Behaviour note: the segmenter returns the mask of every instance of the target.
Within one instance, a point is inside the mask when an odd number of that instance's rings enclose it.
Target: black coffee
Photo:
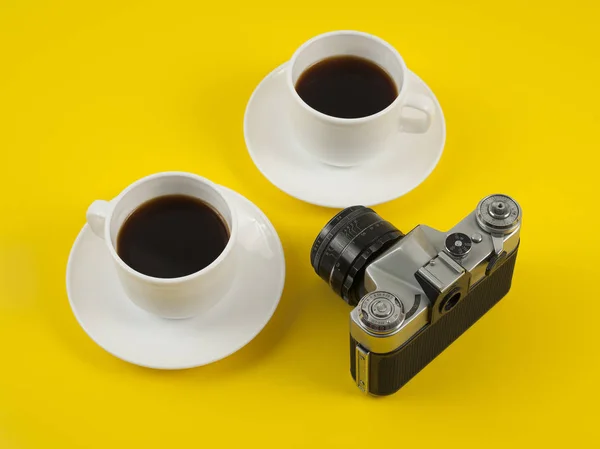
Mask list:
[[[117,253],[125,263],[135,270],[146,275],[159,278],[173,278],[185,276],[197,272],[212,263],[223,251],[229,240],[229,230],[220,215],[210,206],[198,199],[183,195],[168,195],[153,199],[141,205],[128,217],[122,226],[117,239]]]
[[[358,118],[368,116],[381,111],[390,105],[396,98],[398,94],[397,87],[388,73],[375,63],[363,58],[352,56],[338,56],[325,59],[313,65],[303,72],[297,81],[295,88],[302,100],[315,110],[328,115],[341,118]]]

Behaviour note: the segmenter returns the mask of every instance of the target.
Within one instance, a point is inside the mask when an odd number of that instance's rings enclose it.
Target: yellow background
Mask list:
[[[599,15],[598,2],[470,1],[346,1],[257,2],[48,1],[1,0],[0,15],[0,449],[81,448],[324,447],[520,447],[590,445],[597,440],[599,363],[598,239]],[[314,237],[335,211],[305,204],[281,192],[262,177],[246,152],[242,132],[243,109],[255,86],[268,72],[289,58],[296,47],[316,33],[345,28],[373,32],[397,47],[410,67],[433,88],[446,114],[448,137],[443,157],[433,174],[412,193],[375,209],[405,232],[422,222],[446,230],[468,213],[483,195],[499,191],[514,195],[525,211],[521,247],[512,290],[506,298],[397,394],[380,400],[361,396],[348,373],[348,308],[309,267],[309,250]],[[190,170],[241,192],[264,210],[280,233],[287,260],[287,280],[281,303],[272,320],[253,342],[233,356],[207,367],[175,372],[148,370],[122,362],[97,347],[76,323],[65,294],[65,270],[69,250],[84,221],[85,209],[94,198],[110,199],[138,177],[164,170]]]

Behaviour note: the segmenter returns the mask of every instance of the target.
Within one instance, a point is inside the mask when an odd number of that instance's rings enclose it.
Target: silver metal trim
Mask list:
[[[363,393],[368,394],[369,392],[369,361],[370,363],[369,355],[370,353],[361,347],[357,341],[355,348],[355,359],[356,365],[355,370],[356,376],[356,383],[358,387]]]
[[[440,252],[438,255],[438,259],[443,261],[447,265],[458,274],[464,272],[464,268],[459,264],[452,258],[444,252]]]
[[[500,235],[492,234],[492,242],[495,255],[499,255],[503,252],[504,248],[504,236]]]

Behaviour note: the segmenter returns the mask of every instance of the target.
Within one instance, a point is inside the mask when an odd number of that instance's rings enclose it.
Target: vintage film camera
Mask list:
[[[405,235],[370,209],[360,206],[347,207],[330,220],[318,236],[311,249],[311,263],[318,275],[326,281],[335,292],[351,305],[356,306],[350,313],[350,369],[359,389],[373,395],[388,395],[397,391],[508,293],[511,285],[520,238],[521,210],[516,201],[506,195],[496,194],[484,198],[472,212],[448,232],[441,232],[424,225],[419,225]]]

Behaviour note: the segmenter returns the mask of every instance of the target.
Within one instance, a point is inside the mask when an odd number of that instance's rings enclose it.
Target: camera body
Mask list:
[[[474,210],[448,232],[442,232],[421,224],[405,235],[368,208],[356,206],[343,210],[327,224],[313,245],[311,261],[317,273],[327,281],[334,290],[350,304],[357,306],[350,312],[350,371],[357,385],[363,392],[378,396],[393,394],[438,355],[503,297],[510,289],[520,238],[521,208],[513,199],[505,195],[490,195],[482,200]]]

